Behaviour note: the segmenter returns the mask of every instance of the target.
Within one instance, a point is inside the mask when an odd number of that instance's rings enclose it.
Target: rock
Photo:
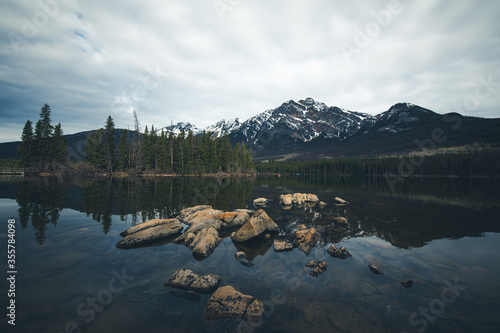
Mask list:
[[[244,242],[261,234],[266,231],[274,231],[278,230],[278,226],[267,214],[264,210],[260,209],[233,235],[231,235],[232,240],[239,242]]]
[[[258,199],[254,199],[253,204],[256,205],[265,205],[268,201],[268,199],[264,198],[256,198]]]
[[[178,221],[177,219],[153,219],[140,224],[135,226],[133,226],[124,231],[120,233],[120,236],[125,237],[125,236],[133,234],[139,231],[165,224],[169,224]]]
[[[191,211],[185,212],[186,209],[182,211],[178,218],[184,223],[193,226],[203,223],[207,224],[214,223],[219,221],[213,216],[224,212],[220,210],[214,210],[209,206],[207,206],[211,208],[200,209],[200,207],[206,207],[204,206],[197,206],[192,208],[198,207],[198,210]]]
[[[292,195],[292,200],[294,204],[300,206],[304,205],[305,202],[307,197],[304,194],[300,193],[296,193]]]
[[[322,209],[328,205],[324,202],[322,201],[321,201],[318,203],[318,206]]]
[[[293,250],[293,248],[292,244],[284,240],[274,240],[273,246],[275,251],[276,252],[289,251]]]
[[[212,209],[212,206],[208,205],[197,205],[199,206],[189,207],[182,210],[181,211],[178,217],[179,219],[183,221],[187,219],[187,217],[191,215],[196,212],[208,209]]]
[[[179,221],[174,219],[173,222],[165,224],[161,224],[140,230],[126,236],[115,245],[117,248],[124,249],[128,249],[143,246],[157,242],[165,240],[178,234],[182,231],[183,227]]]
[[[319,202],[319,200],[318,196],[314,194],[308,193],[306,196],[306,200],[304,201],[308,202],[315,203]]]
[[[288,194],[284,195],[280,195],[280,204],[287,206],[291,206],[293,203],[292,196],[291,194]]]
[[[253,296],[245,295],[237,291],[230,285],[219,288],[209,299],[206,308],[205,307],[203,318],[208,320],[215,319],[243,319],[250,305],[256,301],[256,300]],[[252,317],[254,317],[260,309],[259,302],[257,305],[250,308]]]
[[[344,217],[335,217],[332,219],[334,223],[343,225],[347,225],[348,223],[347,219]]]
[[[239,260],[240,264],[241,264],[248,267],[251,267],[255,265],[254,263],[246,259],[241,259]]]
[[[368,266],[371,271],[375,274],[382,275],[384,275],[384,273],[376,266],[372,264],[369,264]]]
[[[235,255],[236,259],[239,259],[237,260],[241,259],[246,258],[245,252],[241,251],[237,252]]]
[[[189,290],[189,288],[194,281],[199,277],[197,274],[192,271],[188,269],[184,270],[185,269],[178,269],[164,284],[164,286],[185,290]]]
[[[298,244],[302,251],[308,255],[313,247],[315,246],[320,237],[320,234],[316,231],[315,227],[310,229],[300,230],[295,233],[296,240]]]
[[[209,274],[201,276],[194,281],[193,282],[188,290],[203,294],[211,293],[217,289],[222,279],[217,275],[215,274]]]
[[[407,279],[409,280],[406,280],[402,282],[400,282],[401,285],[406,288],[409,288],[413,286],[413,281],[411,279]]]
[[[311,261],[306,264],[306,267],[310,268],[314,268],[310,273],[311,276],[313,277],[317,277],[318,275],[323,274],[326,270],[326,266],[327,268],[326,262],[325,262],[314,260],[315,261]]]
[[[223,222],[222,226],[227,228],[236,227],[240,227],[246,223],[249,218],[249,214],[248,213],[244,211],[240,212],[236,211],[237,212],[226,212],[214,215],[214,218]]]
[[[334,200],[336,204],[343,205],[348,205],[349,203],[349,202],[339,197],[335,197]]]
[[[351,255],[344,246],[339,249],[333,244],[328,248],[327,252],[333,257],[336,257],[341,259],[345,259]]]
[[[263,316],[265,311],[265,307],[264,303],[257,299],[249,305],[245,313],[245,318],[244,318],[246,322],[261,323],[263,320]]]
[[[209,274],[200,276],[188,269],[179,269],[163,284],[166,286],[179,289],[192,291],[193,292],[206,294],[215,291],[221,282],[221,278],[217,275],[213,274]]]
[[[189,246],[189,247],[193,249],[193,255],[200,256],[205,258],[208,257],[219,244],[221,240],[218,236],[218,231],[212,228],[202,230],[198,233],[193,241]]]

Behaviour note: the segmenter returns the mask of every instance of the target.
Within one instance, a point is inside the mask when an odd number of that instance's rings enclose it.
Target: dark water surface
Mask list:
[[[238,331],[234,326],[223,327],[202,318],[209,294],[196,301],[175,296],[162,284],[179,268],[191,269],[198,274],[214,273],[222,277],[222,285],[231,285],[240,292],[256,297],[267,305],[263,323],[239,325],[239,331],[275,332],[498,332],[500,323],[500,181],[491,179],[429,178],[408,178],[393,190],[382,178],[327,178],[323,179],[259,177],[254,179],[168,178],[156,180],[109,180],[75,184],[61,183],[56,180],[0,182],[0,241],[3,253],[0,267],[7,272],[7,222],[10,217],[16,219],[16,327],[6,325],[5,313],[2,326],[14,332],[165,332]],[[272,246],[273,239],[235,244],[227,237],[206,260],[197,261],[187,247],[173,243],[124,251],[115,247],[121,231],[152,218],[166,218],[184,208],[199,204],[208,204],[225,211],[241,208],[256,209],[251,202],[258,197],[273,199],[263,208],[280,227],[277,238],[293,241],[293,234],[300,223],[321,231],[321,239],[308,256],[297,248],[290,252],[275,253]],[[284,210],[277,201],[280,194],[296,192],[314,193],[329,205],[322,209],[317,206]],[[304,265],[313,259],[327,262],[327,271],[314,279]],[[352,256],[344,260],[332,257],[325,252],[331,244],[346,247]],[[233,255],[240,250],[244,250],[255,265],[251,267],[242,266]],[[350,224],[346,227],[335,225],[331,219],[337,216],[346,216]],[[8,284],[2,280],[3,309],[6,313]],[[351,204],[341,208],[333,203],[337,195]],[[376,264],[385,274],[377,275],[370,271],[367,264]],[[411,288],[405,288],[399,283],[409,278],[415,282]]]

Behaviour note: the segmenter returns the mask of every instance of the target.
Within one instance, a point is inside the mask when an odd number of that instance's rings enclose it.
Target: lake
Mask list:
[[[497,332],[500,325],[500,180],[488,178],[407,178],[393,189],[383,178],[276,176],[259,176],[255,178],[176,178],[84,181],[77,183],[59,182],[55,179],[2,181],[0,187],[2,266],[7,273],[8,220],[15,219],[16,260],[15,265],[15,332],[358,332]],[[171,242],[155,246],[124,250],[115,247],[125,229],[154,218],[166,218],[178,213],[181,209],[202,204],[226,211],[244,208],[255,210],[262,208],[280,227],[271,239],[235,243],[228,237],[204,260],[194,259],[191,249]],[[264,302],[266,309],[263,322],[222,324],[202,318],[210,294],[191,299],[181,297],[163,283],[179,268],[190,269],[200,275],[212,273],[222,277],[221,286],[229,285]],[[293,243],[294,233],[301,224],[316,228],[322,236],[308,256],[297,247],[288,252],[274,252],[273,239],[285,239]],[[327,206],[321,209],[318,205],[283,209],[278,200],[280,193],[315,193]],[[345,247],[352,255],[344,260],[330,256],[326,251],[331,244]],[[315,278],[305,264],[313,260],[325,261],[327,270]],[[241,264],[233,254],[243,250],[254,265],[250,267]],[[261,197],[271,199],[264,207],[254,207],[252,200]],[[4,278],[2,285],[5,313],[9,286]],[[347,217],[348,226],[333,224],[333,217]],[[341,197],[351,203],[345,206],[335,205],[334,197]],[[373,274],[368,264],[376,265],[384,274]],[[401,282],[410,279],[414,282],[410,288],[402,287]]]

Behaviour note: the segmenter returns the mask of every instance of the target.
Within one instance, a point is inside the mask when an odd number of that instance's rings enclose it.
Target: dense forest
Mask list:
[[[88,172],[88,168],[109,173],[120,172],[148,172],[174,174],[212,174],[221,172],[230,173],[242,173],[253,172],[254,168],[251,156],[251,152],[242,142],[232,146],[227,135],[219,138],[208,132],[204,132],[200,135],[194,135],[191,131],[187,133],[183,131],[177,134],[170,130],[163,129],[159,132],[153,125],[142,133],[136,113],[134,112],[135,131],[122,130],[119,141],[115,139],[116,132],[114,122],[111,116],[106,119],[104,128],[92,132],[88,135],[85,147],[85,160],[78,165],[70,165],[67,160],[68,152],[67,144],[64,138],[61,124],[53,126],[51,122],[51,110],[49,105],[45,104],[41,109],[39,120],[34,129],[31,120],[26,121],[21,137],[22,141],[18,150],[21,157],[19,161],[4,161],[5,166],[12,167],[18,166],[33,170],[57,171],[63,169],[66,173],[70,168],[84,173]]]
[[[120,136],[118,144],[115,148],[115,134],[114,124],[110,115],[106,121],[105,127],[89,134],[85,150],[85,161],[95,167],[109,172],[134,170],[158,172],[170,174],[211,174],[220,172],[231,173],[237,173],[252,172],[254,168],[250,150],[242,143],[238,143],[233,148],[227,135],[216,137],[210,132],[204,132],[199,136],[194,135],[192,131],[186,132],[182,131],[176,135],[171,129],[158,131],[153,124],[150,129],[146,126],[144,132],[140,134],[137,118],[134,112],[136,129],[131,137],[129,131],[124,130]]]
[[[256,171],[263,174],[274,173],[288,175],[304,174],[313,175],[345,175],[382,176],[392,178],[396,180],[402,177],[416,176],[500,176],[500,155],[497,150],[490,150],[476,149],[469,152],[465,151],[430,154],[419,153],[396,156],[341,158],[327,159],[312,161],[302,161],[286,162],[274,161],[255,163]]]

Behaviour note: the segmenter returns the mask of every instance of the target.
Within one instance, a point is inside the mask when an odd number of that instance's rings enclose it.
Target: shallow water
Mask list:
[[[16,218],[16,332],[155,332],[246,331],[269,332],[496,332],[500,324],[500,287],[498,283],[500,274],[500,223],[500,183],[490,179],[408,179],[394,191],[381,179],[327,179],[260,177],[256,179],[236,179],[182,178],[151,181],[105,181],[76,184],[59,183],[55,180],[0,183],[0,216],[4,226],[0,233],[2,247],[7,244],[7,219]],[[115,244],[121,239],[119,233],[132,225],[157,217],[166,217],[194,204],[209,204],[225,211],[240,208],[256,209],[251,202],[258,197],[273,199],[263,208],[280,227],[275,238],[292,240],[298,223],[321,229],[321,239],[308,256],[297,248],[292,251],[278,253],[273,250],[272,240],[235,244],[227,237],[206,260],[197,261],[186,246],[173,244],[127,250],[116,249]],[[210,295],[203,295],[197,300],[181,298],[162,285],[178,268],[190,269],[199,274],[215,273],[222,277],[222,285],[231,285],[240,292],[254,296],[266,304],[265,321],[254,324],[236,322],[220,323],[202,320],[204,308]],[[323,210],[318,207],[296,207],[285,211],[278,203],[279,194],[297,192],[315,193],[328,204]],[[314,279],[304,265],[311,260],[321,260],[327,263],[326,272]],[[344,260],[329,256],[326,251],[330,244],[346,247],[352,256]],[[242,266],[233,255],[240,250],[244,250],[255,265],[251,267]],[[331,218],[336,216],[346,216],[349,222],[347,227],[334,225]],[[349,206],[336,206],[333,199],[337,196],[349,201]],[[374,275],[367,264],[376,264],[385,275]],[[402,287],[400,282],[409,279],[415,281],[411,288]],[[6,266],[6,251],[1,268]],[[2,290],[9,287],[3,282]]]

